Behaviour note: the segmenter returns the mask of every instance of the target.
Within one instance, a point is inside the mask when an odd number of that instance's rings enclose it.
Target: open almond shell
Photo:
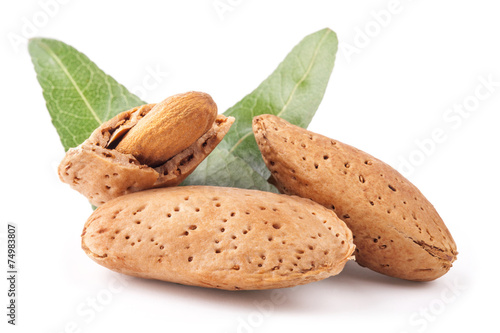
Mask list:
[[[58,173],[61,180],[88,198],[93,205],[99,206],[112,199],[126,194],[153,188],[166,187],[179,185],[213,150],[222,140],[234,121],[233,117],[218,115],[211,129],[199,138],[195,143],[169,159],[160,166],[153,168],[140,163],[132,154],[125,154],[113,149],[122,137],[142,118],[153,108],[155,104],[146,104],[121,113],[104,123],[95,130],[87,140],[77,147],[69,149],[58,168]]]

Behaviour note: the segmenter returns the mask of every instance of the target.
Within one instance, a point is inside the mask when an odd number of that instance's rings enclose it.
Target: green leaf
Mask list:
[[[323,29],[306,37],[296,46],[292,50],[272,74],[251,93],[225,112],[225,116],[234,116],[236,120],[227,135],[212,154],[184,181],[183,185],[206,184],[260,189],[269,191],[269,185],[266,181],[271,174],[263,161],[252,131],[252,118],[261,114],[271,114],[279,116],[296,125],[306,128],[314,115],[324,95],[333,67],[337,50],[338,41],[335,33],[329,29]],[[235,168],[229,176],[224,176],[224,172]],[[218,169],[219,178],[213,176]]]
[[[276,188],[270,184],[250,167],[244,160],[228,152],[227,150],[216,148],[181,185],[202,185],[225,186],[241,188],[256,189],[272,192],[277,192]]]
[[[121,112],[145,103],[101,70],[86,56],[67,44],[56,40],[44,38],[34,38],[29,41],[28,48],[34,65],[38,80],[42,88],[47,107],[65,150],[80,144],[101,124]]]

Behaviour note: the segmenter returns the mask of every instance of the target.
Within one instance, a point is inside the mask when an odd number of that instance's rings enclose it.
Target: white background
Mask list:
[[[0,236],[2,271],[6,272],[6,223],[13,222],[18,224],[18,326],[6,325],[7,286],[5,277],[0,285],[1,327],[9,332],[300,332],[308,331],[389,332],[415,332],[492,331],[496,324],[499,294],[496,255],[500,221],[498,216],[499,194],[500,55],[498,6],[495,1],[372,0],[368,1],[269,1],[219,0],[231,8],[222,14],[215,9],[216,1],[165,1],[28,0],[3,2],[0,6],[1,37],[0,90],[2,107],[1,152],[2,194]],[[326,95],[309,129],[363,149],[401,170],[401,160],[412,161],[413,170],[406,173],[436,207],[455,238],[460,253],[454,267],[443,277],[431,283],[414,283],[386,277],[350,263],[340,275],[312,284],[279,291],[227,292],[124,277],[93,263],[80,248],[80,232],[91,210],[85,198],[59,181],[55,170],[64,153],[45,106],[23,38],[33,35],[60,39],[88,55],[102,69],[132,90],[151,103],[173,94],[194,89],[210,93],[223,112],[256,87],[303,37],[327,26],[337,32],[341,44]],[[442,131],[439,142],[429,143],[434,131]],[[148,76],[151,71],[161,71],[155,82]],[[467,112],[460,116],[452,108],[461,106]],[[423,150],[416,142],[427,142]],[[494,82],[486,86],[481,79]]]

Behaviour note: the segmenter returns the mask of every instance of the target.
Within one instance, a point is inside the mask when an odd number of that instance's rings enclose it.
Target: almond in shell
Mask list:
[[[112,200],[96,209],[86,223],[82,235],[82,247],[89,257],[101,265],[117,272],[140,277],[197,286],[233,290],[264,289],[290,287],[320,280],[339,273],[354,251],[351,231],[333,212],[308,199],[253,190],[204,186],[183,186],[149,190],[122,196]]]
[[[348,226],[352,230],[356,247],[355,256],[358,263],[383,274],[408,280],[425,281],[436,279],[444,274],[449,270],[457,255],[457,248],[452,236],[434,207],[417,188],[398,172],[387,164],[360,150],[340,142],[295,126],[280,118],[272,115],[262,115],[254,118],[253,130],[264,160],[272,174],[273,181],[281,192],[311,199],[334,211]]]
[[[222,140],[234,121],[234,118],[216,114],[216,108],[207,94],[191,92],[174,96],[159,104],[146,104],[121,113],[99,126],[86,141],[79,146],[68,151],[59,166],[58,173],[61,180],[87,197],[93,205],[99,206],[112,199],[122,195],[152,188],[175,186],[180,184],[213,150]],[[185,109],[183,114],[181,104]]]

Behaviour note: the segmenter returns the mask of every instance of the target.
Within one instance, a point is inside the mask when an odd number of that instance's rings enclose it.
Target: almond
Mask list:
[[[351,231],[333,212],[308,199],[252,190],[204,186],[184,186],[143,191],[126,195],[110,201],[96,209],[86,222],[82,235],[82,247],[89,257],[101,265],[117,272],[140,277],[198,286],[231,290],[250,289],[264,289],[290,287],[323,279],[339,273],[354,251]]]
[[[446,273],[450,268],[457,255],[456,245],[448,229],[433,206],[416,187],[390,166],[366,153],[340,142],[295,126],[278,117],[270,115],[262,115],[254,118],[253,127],[255,136],[265,162],[272,174],[275,184],[281,192],[311,199],[334,211],[352,230],[356,247],[355,256],[358,263],[380,273],[409,280],[424,281],[436,279]]]
[[[189,92],[169,97],[156,105],[133,127],[128,131],[116,146],[115,149],[124,154],[132,154],[140,163],[153,167],[159,166],[172,157],[188,147],[211,128],[217,116],[217,106],[209,94],[198,92]]]

